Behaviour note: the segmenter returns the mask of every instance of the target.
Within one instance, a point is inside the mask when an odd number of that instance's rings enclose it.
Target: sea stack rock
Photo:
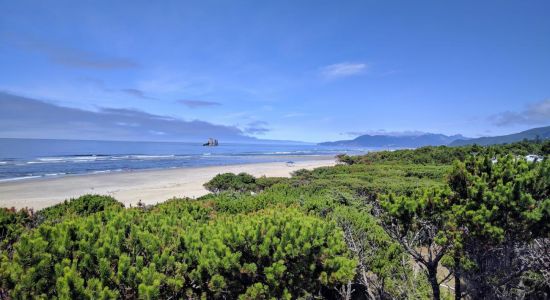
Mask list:
[[[209,138],[207,143],[203,144],[203,146],[218,146],[218,141],[217,139]]]

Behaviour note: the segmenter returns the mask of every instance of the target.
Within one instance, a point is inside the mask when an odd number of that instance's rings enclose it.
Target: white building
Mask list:
[[[525,156],[526,161],[529,162],[538,162],[543,160],[544,158],[541,156],[532,154],[528,154],[530,155]]]

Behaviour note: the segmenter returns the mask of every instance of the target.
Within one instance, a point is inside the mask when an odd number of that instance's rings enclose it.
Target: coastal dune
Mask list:
[[[0,207],[31,208],[37,210],[60,203],[67,199],[78,197],[85,194],[99,194],[112,196],[127,206],[135,205],[140,201],[145,204],[155,204],[174,197],[188,197],[193,198],[203,196],[209,192],[202,185],[218,174],[227,172],[236,173],[245,172],[254,176],[287,177],[293,172],[300,169],[313,169],[318,167],[335,165],[335,158],[329,157],[321,159],[298,161],[290,166],[282,162],[261,163],[174,169],[133,171],[114,173],[79,175],[45,179],[5,182],[0,183]]]

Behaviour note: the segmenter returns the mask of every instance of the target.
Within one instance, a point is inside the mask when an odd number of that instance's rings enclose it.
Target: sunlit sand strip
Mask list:
[[[136,204],[140,201],[145,204],[155,204],[174,197],[198,197],[209,193],[202,185],[219,173],[231,172],[233,173],[246,172],[256,176],[288,177],[290,173],[299,169],[312,169],[324,166],[330,166],[335,164],[334,158],[327,157],[322,159],[298,161],[291,165],[281,162],[262,163],[220,166],[124,172],[73,176],[32,180],[0,182],[0,206],[20,208],[27,207],[36,210],[62,202],[67,199],[91,193],[98,194],[111,195],[127,206]]]

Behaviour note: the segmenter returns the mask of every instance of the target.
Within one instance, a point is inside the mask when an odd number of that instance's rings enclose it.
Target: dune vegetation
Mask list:
[[[172,199],[157,205],[126,208],[110,196],[88,195],[39,211],[0,209],[0,298],[25,299],[199,299],[293,299],[297,298],[362,299],[477,299],[546,298],[550,292],[550,142],[524,142],[499,146],[427,147],[411,150],[374,152],[361,156],[340,156],[337,166],[296,171],[291,178],[255,178],[247,174],[220,174],[204,185],[213,193],[198,199]],[[528,154],[537,154],[539,159],[532,162],[523,158]]]

